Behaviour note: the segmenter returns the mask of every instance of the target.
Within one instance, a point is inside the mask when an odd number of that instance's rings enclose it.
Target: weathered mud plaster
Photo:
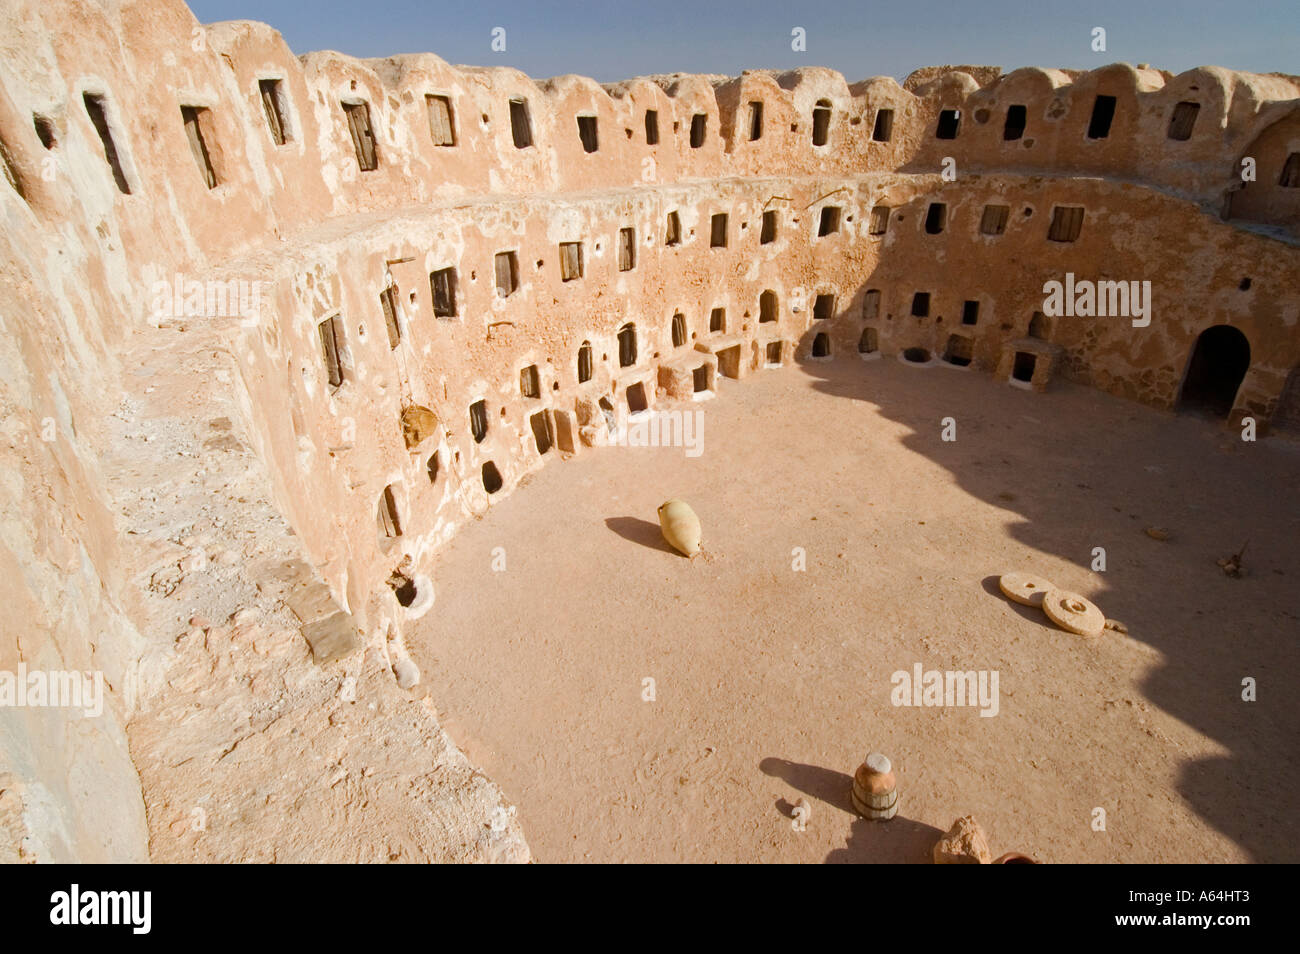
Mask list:
[[[926,351],[935,359],[1016,380],[1016,353],[1041,353],[1030,387],[1047,387],[1054,373],[1163,408],[1175,405],[1197,336],[1216,324],[1239,329],[1251,353],[1230,417],[1282,418],[1300,351],[1300,191],[1286,177],[1300,142],[1300,82],[1203,67],[1179,75],[1117,63],[1091,72],[939,66],[850,84],[831,70],[643,77],[605,86],[573,75],[538,82],[512,69],[453,67],[431,53],[364,61],[328,51],[297,57],[270,26],[245,21],[201,26],[180,0],[19,0],[0,11],[0,120],[3,310],[0,314],[3,534],[0,594],[13,622],[0,642],[0,665],[104,670],[110,690],[106,715],[91,724],[56,711],[0,710],[0,860],[320,857],[308,831],[288,831],[278,847],[267,830],[293,823],[273,813],[246,812],[236,792],[195,806],[201,778],[169,770],[176,756],[201,754],[238,789],[241,773],[298,756],[322,759],[323,790],[310,770],[271,792],[281,803],[310,790],[318,825],[345,813],[351,778],[387,807],[373,837],[418,815],[421,838],[374,855],[340,842],[331,858],[526,859],[514,814],[444,737],[428,700],[407,707],[402,623],[437,609],[432,556],[453,534],[539,466],[612,439],[608,424],[633,411],[697,399],[774,365]],[[431,747],[456,780],[417,808],[393,796],[399,782],[365,774],[323,727],[302,752],[283,726],[307,730],[346,721],[348,744],[363,752],[387,734]],[[1151,281],[1154,314],[1145,328],[1121,318],[1037,318],[1045,284],[1069,273],[1096,281]],[[258,282],[258,315],[156,314],[154,282]],[[355,629],[358,649],[319,669],[289,602],[327,597],[333,637]],[[209,713],[224,680],[245,686],[234,722]],[[205,715],[174,738],[165,731],[180,694]],[[374,712],[338,700],[349,677],[372,693]],[[201,806],[224,837],[204,839],[188,819]],[[404,606],[391,585],[399,566],[416,591]],[[1103,136],[1094,134],[1099,97],[1114,108]]]

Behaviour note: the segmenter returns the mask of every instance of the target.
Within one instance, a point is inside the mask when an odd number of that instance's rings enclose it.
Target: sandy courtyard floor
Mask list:
[[[843,359],[723,381],[718,399],[704,403],[704,454],[692,460],[679,448],[603,448],[551,463],[482,519],[462,528],[437,565],[437,603],[408,639],[450,734],[516,804],[534,855],[539,861],[848,862],[929,861],[932,843],[959,815],[974,813],[996,854],[1017,849],[1049,862],[1299,861],[1296,673],[1299,662],[1300,446],[1274,438],[1251,444],[1210,422],[1167,414],[1066,383],[1037,396],[959,369]],[[996,592],[997,574],[1028,569],[1092,598],[1130,634],[1074,637]],[[978,709],[891,705],[892,673],[923,669],[999,671],[999,714],[982,718]],[[899,779],[900,816],[887,824],[862,821],[849,810],[850,774],[871,750],[890,755]],[[673,495],[689,501],[702,519],[707,559],[685,560],[661,543],[655,507]],[[1245,579],[1228,579],[1214,563],[1248,540]],[[789,806],[802,795],[813,805],[806,831],[793,830]],[[941,441],[941,418],[956,418],[957,441]],[[1258,702],[1241,701],[1243,678],[1257,680]],[[1106,572],[1090,570],[1096,546],[1106,548]],[[1171,531],[1163,543],[1143,533],[1152,524]],[[494,548],[504,548],[505,570],[493,571]],[[643,701],[644,679],[654,679],[655,701]],[[795,547],[806,552],[806,571],[795,570]]]

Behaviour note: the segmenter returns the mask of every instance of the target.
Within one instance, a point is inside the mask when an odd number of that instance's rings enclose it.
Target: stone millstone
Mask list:
[[[1055,587],[1052,582],[1034,574],[1025,572],[1013,572],[1002,575],[999,579],[999,587],[1003,594],[1012,600],[1027,606],[1038,607],[1042,605],[1044,594]]]
[[[987,864],[992,863],[993,858],[983,831],[973,817],[969,815],[958,818],[946,834],[933,847],[933,859],[935,864]]]
[[[1043,600],[1042,607],[1047,616],[1059,627],[1069,632],[1085,636],[1099,636],[1105,630],[1106,618],[1099,608],[1084,597],[1076,593],[1055,588],[1048,591]]]

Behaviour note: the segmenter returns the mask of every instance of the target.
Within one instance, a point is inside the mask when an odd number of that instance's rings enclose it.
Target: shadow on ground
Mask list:
[[[651,549],[666,552],[677,556],[681,555],[667,543],[664,538],[659,524],[631,516],[607,518],[605,522],[608,528],[623,538]]]
[[[874,822],[858,817],[853,823],[845,847],[833,851],[825,858],[825,863],[931,863],[933,845],[945,833],[933,826],[899,815],[886,822]],[[770,757],[762,760],[759,767],[765,774],[778,779],[822,804],[813,807],[814,816],[828,807],[856,815],[851,803],[852,776],[836,770]],[[793,806],[781,798],[777,804],[777,810],[788,817],[792,816]]]
[[[1262,862],[1299,861],[1300,818],[1276,807],[1293,804],[1297,774],[1279,754],[1294,751],[1300,720],[1284,692],[1261,692],[1256,703],[1242,701],[1242,679],[1276,685],[1296,668],[1300,631],[1293,577],[1300,569],[1300,507],[1292,490],[1300,480],[1300,446],[1279,437],[1247,445],[1236,431],[1197,415],[1178,415],[1129,402],[1071,382],[1056,382],[1043,394],[1014,390],[982,373],[945,367],[913,368],[891,359],[861,363],[855,355],[800,365],[821,393],[876,405],[882,415],[911,429],[902,444],[947,469],[967,494],[1012,512],[1006,532],[1020,544],[1090,568],[1096,546],[1106,547],[1108,564],[1088,596],[1164,657],[1141,683],[1147,700],[1231,750],[1228,757],[1184,760],[1176,792],[1210,825]],[[1216,565],[1216,559],[1234,552],[1249,538],[1247,579],[1229,580]],[[791,770],[815,796],[840,806],[822,769]],[[879,836],[856,826],[847,853],[878,849]],[[1039,612],[1004,599],[993,575],[982,582],[986,592],[1035,620]],[[1155,541],[1142,532],[1151,525],[1171,528],[1169,541]],[[957,441],[941,440],[941,421],[956,418]],[[1107,434],[1107,421],[1125,424],[1123,439]],[[1256,818],[1251,805],[1270,806],[1268,818]],[[1050,433],[1038,427],[1039,418],[1054,423]]]
[[[839,771],[777,758],[771,757],[762,760],[759,767],[764,774],[780,779],[793,788],[834,808],[854,814],[850,797],[852,782],[851,776]]]

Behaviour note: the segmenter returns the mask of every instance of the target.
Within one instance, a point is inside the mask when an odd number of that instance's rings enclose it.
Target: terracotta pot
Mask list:
[[[1014,852],[1008,852],[994,860],[993,864],[1040,864],[1037,860],[1025,854]]]

